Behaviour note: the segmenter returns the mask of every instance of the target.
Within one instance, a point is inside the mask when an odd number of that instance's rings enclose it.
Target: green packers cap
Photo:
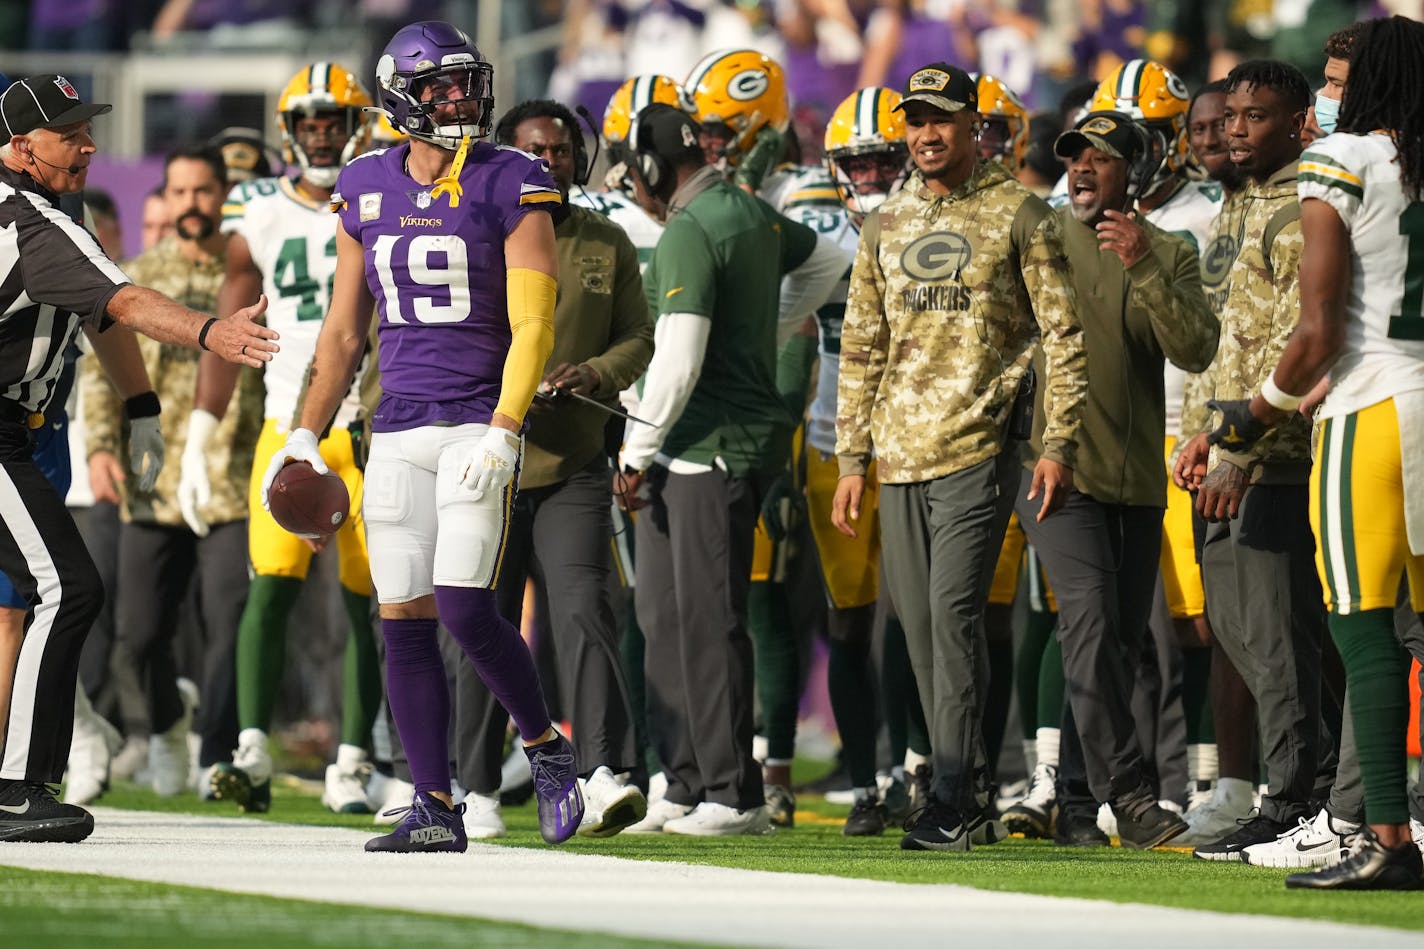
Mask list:
[[[1109,156],[1131,161],[1137,159],[1142,145],[1142,137],[1132,126],[1130,118],[1122,113],[1116,112],[1099,111],[1089,113],[1081,119],[1073,129],[1060,135],[1055,142],[1054,151],[1061,158],[1072,159],[1090,146]]]
[[[967,108],[978,111],[977,83],[963,70],[943,62],[936,62],[916,70],[907,81],[902,101],[895,107],[896,111],[903,109],[911,101],[922,101],[946,112],[953,113]]]

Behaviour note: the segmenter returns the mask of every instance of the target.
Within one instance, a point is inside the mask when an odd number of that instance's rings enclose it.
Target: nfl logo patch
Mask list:
[[[430,191],[420,191],[415,198],[415,203],[418,209],[427,209],[432,204],[432,197]]]
[[[359,196],[358,200],[359,220],[364,222],[378,219],[381,214],[382,195],[378,193],[364,193]]]
[[[54,83],[67,98],[78,101],[80,97],[77,91],[67,78],[60,76],[56,76]]]

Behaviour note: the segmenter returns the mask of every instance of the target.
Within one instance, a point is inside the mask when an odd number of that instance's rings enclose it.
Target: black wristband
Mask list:
[[[202,350],[209,351],[206,341],[209,332],[213,326],[219,320],[215,317],[210,317],[206,322],[198,334],[197,341],[198,347]]]
[[[130,420],[159,416],[161,409],[159,398],[154,391],[148,391],[126,399],[124,403],[125,416]]]

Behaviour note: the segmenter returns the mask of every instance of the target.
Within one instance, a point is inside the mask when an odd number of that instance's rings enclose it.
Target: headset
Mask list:
[[[589,112],[584,105],[580,104],[574,108],[592,133],[594,142],[594,155],[589,157],[585,144],[582,130],[577,128],[570,129],[575,169],[573,182],[581,188],[588,184],[594,166],[598,158],[600,147],[600,137]]]
[[[1138,144],[1137,154],[1128,160],[1127,179],[1128,208],[1132,207],[1150,185],[1165,160],[1165,155],[1157,153],[1155,136],[1145,128],[1143,124],[1126,113],[1113,110],[1092,113],[1109,117],[1130,128]]]
[[[674,178],[673,171],[666,159],[655,151],[645,148],[641,140],[642,127],[640,120],[642,112],[634,116],[626,143],[630,145],[631,158],[650,193],[660,197],[660,187],[665,182]]]

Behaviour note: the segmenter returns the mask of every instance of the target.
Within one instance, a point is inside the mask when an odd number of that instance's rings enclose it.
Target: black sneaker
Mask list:
[[[1285,878],[1286,888],[1362,890],[1424,890],[1424,859],[1417,844],[1410,840],[1395,848],[1385,848],[1368,829],[1363,829],[1348,856],[1338,864],[1311,872],[1294,873]]]
[[[1292,829],[1291,825],[1258,814],[1249,819],[1241,822],[1239,829],[1214,843],[1199,846],[1194,850],[1193,857],[1206,860],[1244,862],[1242,852],[1246,847],[1261,843],[1271,842],[1288,830]]]
[[[928,806],[932,798],[931,791],[932,773],[929,764],[923,764],[906,773],[906,780],[908,795],[908,814],[906,819]]]
[[[886,806],[870,796],[859,799],[855,802],[843,828],[843,835],[848,836],[881,836],[888,825],[888,814]]]
[[[4,780],[0,782],[0,841],[72,843],[81,841],[89,836],[95,827],[92,814],[77,806],[63,803],[57,800],[58,787],[39,782]]]
[[[1060,810],[1055,823],[1053,843],[1058,846],[1082,848],[1107,847],[1111,845],[1110,839],[1098,826],[1095,812],[1079,812],[1072,810]]]
[[[1185,832],[1189,827],[1181,817],[1154,801],[1143,807],[1115,808],[1114,813],[1117,819],[1119,841],[1124,848],[1145,850],[1158,846]]]
[[[909,850],[957,851],[966,853],[971,847],[969,826],[955,808],[932,797],[927,806],[911,814],[905,825],[906,834],[901,841],[901,848]]]
[[[1004,822],[997,817],[991,805],[984,805],[968,821],[970,838],[972,846],[983,846],[995,844],[1009,837],[1009,832]]]

